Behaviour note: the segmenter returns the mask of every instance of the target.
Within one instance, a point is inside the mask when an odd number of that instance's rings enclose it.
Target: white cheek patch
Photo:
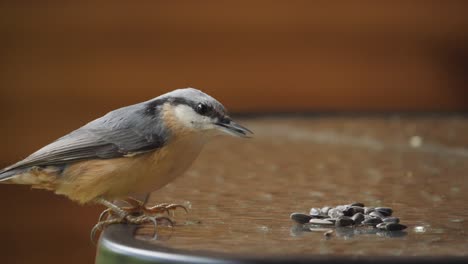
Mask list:
[[[213,127],[212,123],[211,118],[204,116],[202,116],[197,113],[190,107],[186,105],[177,105],[174,110],[175,117],[181,122],[181,124],[188,128],[195,129],[203,130],[205,129],[209,129]]]
[[[181,124],[185,126],[185,127],[194,128],[194,120],[199,119],[196,114],[191,107],[184,105],[179,105],[175,106],[174,111],[175,116]]]

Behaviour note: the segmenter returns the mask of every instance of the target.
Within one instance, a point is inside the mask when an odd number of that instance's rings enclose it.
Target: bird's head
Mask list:
[[[172,127],[176,127],[193,132],[213,135],[223,133],[239,137],[249,137],[252,131],[236,123],[227,115],[227,111],[222,104],[212,97],[196,89],[189,88],[175,90],[161,96],[166,102],[164,112],[168,113],[165,118],[170,123]]]

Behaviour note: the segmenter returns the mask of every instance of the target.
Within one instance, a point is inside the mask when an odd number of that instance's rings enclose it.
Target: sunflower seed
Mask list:
[[[376,211],[380,213],[384,216],[391,216],[393,212],[392,208],[386,207],[376,207],[375,210]]]
[[[400,222],[399,218],[395,217],[386,217],[382,219],[384,223],[398,223]]]
[[[396,223],[380,223],[382,224],[378,224],[376,227],[379,229],[387,231],[399,231],[403,230],[407,228],[405,225],[403,225]]]
[[[378,218],[383,219],[385,216],[379,212],[378,211],[374,211],[370,213],[369,216]]]
[[[368,215],[369,214],[375,210],[375,208],[371,207],[365,207],[364,210],[364,214]]]
[[[386,226],[386,230],[391,231],[398,231],[403,230],[407,228],[407,226],[397,223],[388,223]]]
[[[364,207],[354,206],[352,206],[353,210],[354,210],[354,214],[359,213],[363,213],[364,215]]]
[[[306,214],[300,213],[292,213],[290,216],[291,219],[296,222],[300,224],[304,224],[309,222],[312,218],[311,216]]]
[[[392,217],[393,211],[391,207],[365,207],[363,203],[355,202],[347,205],[339,205],[335,207],[326,206],[319,208],[311,208],[309,214],[297,213],[292,213],[289,218],[302,225],[295,225],[299,231],[318,231],[325,232],[324,236],[328,238],[335,233],[337,237],[351,237],[356,234],[375,234],[379,236],[387,237],[404,236],[407,232],[401,231],[407,228],[405,225],[399,224],[400,219],[396,217]],[[359,228],[359,226],[368,226],[364,227]],[[333,229],[329,228],[336,227]]]
[[[352,218],[356,225],[357,224],[361,224],[362,221],[364,221],[365,217],[363,214],[358,212],[359,213],[354,214],[352,217]]]
[[[336,219],[335,226],[338,227],[342,227],[347,226],[354,225],[354,221],[349,217],[345,216],[341,216]]]
[[[353,207],[346,207],[342,212],[344,216],[353,216],[355,212]]]

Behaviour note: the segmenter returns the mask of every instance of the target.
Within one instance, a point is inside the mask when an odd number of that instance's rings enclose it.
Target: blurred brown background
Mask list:
[[[148,99],[173,89],[190,86],[202,89],[217,98],[233,112],[374,111],[462,111],[468,109],[468,21],[466,1],[427,1],[355,2],[331,3],[327,1],[175,1],[143,3],[107,4],[35,2],[19,4],[12,1],[0,3],[0,100],[1,140],[0,165],[5,166],[22,158],[53,140],[114,108]],[[0,186],[1,209],[0,226],[0,257],[2,263],[60,263],[88,263],[94,260],[94,247],[89,243],[88,234],[101,208],[95,206],[81,207],[45,191],[30,191],[28,187]]]

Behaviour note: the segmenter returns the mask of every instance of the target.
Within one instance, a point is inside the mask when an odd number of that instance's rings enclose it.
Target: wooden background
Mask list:
[[[5,166],[22,158],[53,140],[114,108],[148,99],[175,88],[191,86],[204,90],[221,101],[233,112],[368,111],[459,111],[468,109],[468,21],[466,1],[432,1],[394,1],[386,3],[369,1],[333,3],[326,1],[151,1],[143,3],[67,3],[63,1],[19,3],[3,1],[0,5],[0,144],[0,165]],[[0,256],[8,262],[89,263],[94,259],[94,248],[88,243],[88,234],[101,208],[78,206],[61,197],[42,191],[31,191],[26,187],[0,186],[2,214],[0,222]]]

